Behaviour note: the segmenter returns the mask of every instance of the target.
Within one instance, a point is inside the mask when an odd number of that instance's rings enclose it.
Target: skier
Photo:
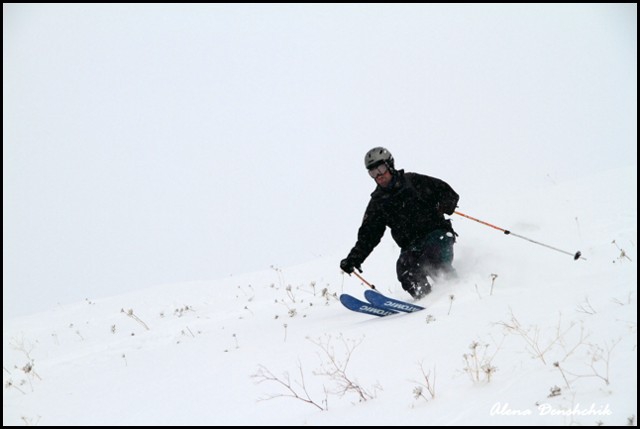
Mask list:
[[[420,299],[431,291],[431,286],[427,277],[450,277],[456,275],[452,265],[453,257],[453,246],[456,234],[452,228],[451,221],[445,218],[443,214],[452,215],[460,197],[449,185],[440,179],[395,169],[393,155],[384,147],[375,147],[365,154],[365,166],[377,185],[366,209],[356,244],[345,259],[340,262],[340,268],[349,275],[356,269],[362,272],[361,265],[379,243],[387,226],[391,229],[392,237],[402,250],[396,265],[397,277],[403,289],[416,299]]]

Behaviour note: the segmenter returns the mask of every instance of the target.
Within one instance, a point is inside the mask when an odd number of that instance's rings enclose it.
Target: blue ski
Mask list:
[[[371,303],[362,301],[350,295],[346,294],[341,294],[340,299],[341,303],[347,308],[353,311],[368,314],[382,317],[394,314],[398,312],[391,309],[382,308]]]
[[[406,312],[413,312],[417,311],[424,310],[424,307],[423,307],[403,301],[392,298],[387,297],[376,291],[372,290],[366,290],[364,294],[366,299],[373,305],[376,307],[390,310]]]

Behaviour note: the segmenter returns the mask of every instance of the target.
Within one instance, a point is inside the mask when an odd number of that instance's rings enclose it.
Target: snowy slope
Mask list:
[[[420,302],[426,311],[380,319],[346,311],[335,298],[344,291],[361,297],[365,286],[338,271],[338,261],[348,252],[351,241],[335,254],[295,267],[273,267],[262,272],[197,283],[164,285],[123,295],[86,301],[3,322],[3,424],[57,425],[226,425],[338,425],[485,425],[626,424],[637,416],[637,167],[596,173],[567,183],[546,183],[506,197],[465,202],[463,189],[460,210],[541,242],[572,252],[580,249],[587,260],[573,261],[570,257],[502,233],[454,215],[454,227],[460,235],[456,250],[457,281],[436,286],[432,294]],[[363,266],[365,277],[390,296],[407,299],[393,275],[398,249],[387,236]],[[310,402],[288,397],[287,382],[298,395],[309,394]],[[339,394],[347,379],[355,388]],[[428,391],[425,373],[434,387],[434,398]],[[331,376],[336,363],[345,373]]]

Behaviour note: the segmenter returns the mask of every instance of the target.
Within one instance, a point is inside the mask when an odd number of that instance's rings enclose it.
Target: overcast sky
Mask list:
[[[601,169],[637,163],[637,5],[3,5],[3,316],[7,317],[53,307],[58,303],[110,295],[156,284],[208,279],[298,263],[326,254],[346,255],[353,244],[373,183],[364,170],[363,156],[370,147],[385,146],[395,155],[397,167],[443,178],[461,194],[460,207],[470,213],[493,198],[506,199],[522,185],[567,180]]]

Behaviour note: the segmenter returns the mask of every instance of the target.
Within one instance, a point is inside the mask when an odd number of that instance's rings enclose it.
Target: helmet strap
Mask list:
[[[384,162],[390,172],[394,177],[397,176],[397,169],[396,171],[393,165],[386,161]]]

